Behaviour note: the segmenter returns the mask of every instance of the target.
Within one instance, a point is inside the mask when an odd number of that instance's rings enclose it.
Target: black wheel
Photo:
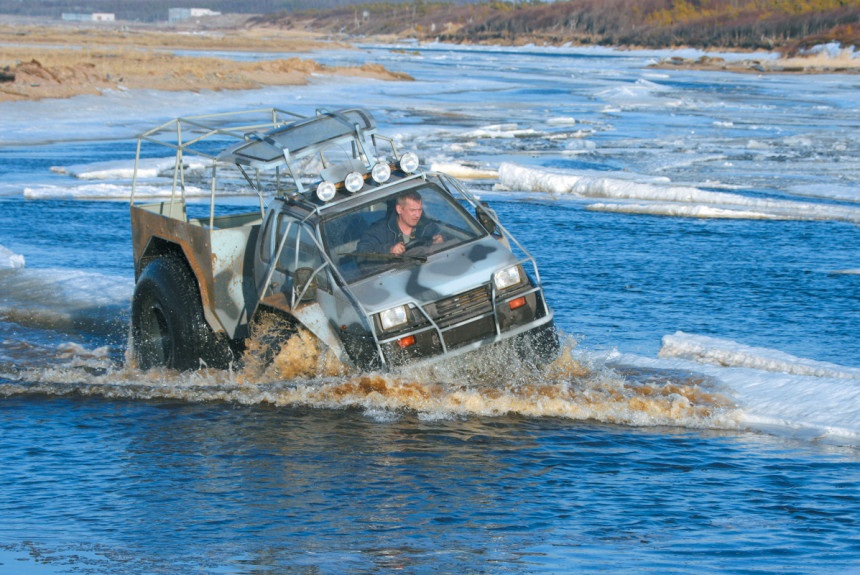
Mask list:
[[[180,370],[192,370],[201,367],[201,362],[210,367],[226,368],[231,358],[230,349],[225,340],[217,337],[205,320],[196,281],[186,264],[177,257],[160,257],[147,265],[137,281],[132,304],[132,349],[138,368],[144,370],[159,366]]]

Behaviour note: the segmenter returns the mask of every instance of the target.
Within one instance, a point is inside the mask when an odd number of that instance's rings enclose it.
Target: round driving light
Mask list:
[[[363,187],[364,183],[364,179],[360,173],[356,172],[350,172],[346,177],[344,181],[344,186],[350,193],[354,193],[358,191]]]
[[[419,163],[418,155],[413,152],[406,152],[400,157],[399,161],[399,165],[401,170],[406,173],[411,173],[418,169]]]
[[[316,194],[319,199],[324,202],[327,202],[334,198],[336,194],[336,189],[335,185],[331,182],[324,181],[319,184],[316,191]]]
[[[381,161],[374,165],[371,174],[373,179],[376,183],[381,184],[387,181],[391,174],[391,170],[388,164]]]

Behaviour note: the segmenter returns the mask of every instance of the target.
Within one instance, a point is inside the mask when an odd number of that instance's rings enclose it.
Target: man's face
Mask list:
[[[403,204],[397,204],[396,209],[399,219],[405,224],[410,227],[415,227],[422,216],[423,210],[423,206],[422,202],[406,198]]]

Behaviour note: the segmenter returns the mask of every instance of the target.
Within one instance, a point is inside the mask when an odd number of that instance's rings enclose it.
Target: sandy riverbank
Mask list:
[[[652,65],[653,68],[664,69],[675,69],[679,68],[712,71],[727,71],[743,73],[798,73],[807,74],[830,73],[860,73],[860,60],[852,50],[846,49],[835,55],[827,53],[814,54],[789,58],[759,59],[752,58],[729,61],[722,58],[705,56],[697,59],[690,59],[675,57],[667,59]]]
[[[259,62],[242,62],[214,57],[184,57],[173,54],[175,50],[214,51],[300,52],[327,47],[349,48],[349,44],[301,29],[298,24],[289,29],[246,26],[245,18],[230,16],[191,26],[176,27],[114,23],[94,24],[0,20],[0,101],[64,98],[85,94],[96,94],[113,89],[152,89],[175,91],[250,89],[270,85],[292,85],[305,83],[314,74],[350,75],[392,80],[411,80],[408,75],[392,72],[372,62],[356,68],[332,68],[304,58],[279,59]],[[672,58],[653,64],[655,68],[713,70],[754,73],[860,73],[860,60],[847,50],[836,56],[821,54],[813,56],[771,60],[743,59],[728,61],[712,56],[697,59]]]
[[[0,24],[0,101],[64,98],[84,94],[97,94],[110,89],[154,89],[172,91],[251,89],[268,85],[291,85],[304,83],[313,73],[370,77],[389,80],[411,80],[408,75],[392,72],[377,64],[367,64],[355,68],[325,66],[310,59],[296,58],[243,62],[213,57],[184,57],[173,54],[173,50],[185,49],[205,52],[219,50],[267,52],[302,52],[323,47],[349,47],[308,32],[237,27],[205,30],[138,28],[116,26],[24,25]]]

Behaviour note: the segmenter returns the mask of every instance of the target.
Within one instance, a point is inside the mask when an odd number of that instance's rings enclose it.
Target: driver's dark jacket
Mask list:
[[[376,222],[369,227],[362,236],[357,247],[357,252],[389,253],[391,248],[404,239],[397,223],[397,212],[393,210],[389,216]],[[417,240],[431,242],[433,237],[440,232],[439,225],[423,215],[413,230],[409,240],[406,244],[407,249],[412,242]]]

